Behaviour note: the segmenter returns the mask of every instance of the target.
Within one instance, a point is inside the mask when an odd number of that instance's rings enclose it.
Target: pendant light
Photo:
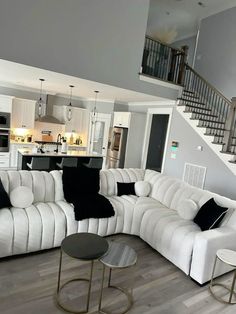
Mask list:
[[[96,121],[98,112],[97,111],[97,99],[99,91],[95,90],[97,91],[94,91],[95,95],[95,100],[94,107],[92,111],[92,123],[95,123]]]
[[[41,79],[43,78],[39,79],[41,83],[40,84],[40,95],[38,100],[36,104],[38,108],[38,114],[39,118],[42,117],[43,109],[43,103],[44,105],[42,98],[42,85],[45,80],[46,79]]]
[[[69,103],[67,107],[67,120],[70,121],[71,121],[72,117],[72,90],[74,87],[74,85],[69,85],[70,89],[70,98]]]

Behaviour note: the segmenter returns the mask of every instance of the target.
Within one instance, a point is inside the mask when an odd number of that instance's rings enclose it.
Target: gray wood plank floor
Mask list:
[[[108,239],[125,243],[134,248],[138,255],[137,265],[131,268],[120,270],[114,270],[112,280],[114,284],[129,288],[133,287],[134,305],[129,314],[136,314],[173,314],[188,314],[192,313],[199,314],[217,313],[228,314],[236,313],[236,305],[224,305],[213,299],[208,290],[208,286],[200,287],[193,282],[185,274],[137,237],[125,235],[116,235],[108,238]],[[48,251],[0,260],[0,314],[56,314],[65,313],[55,305],[54,295],[56,289],[59,257],[59,248]],[[61,300],[75,309],[83,309],[87,287],[85,283],[79,283],[75,282],[63,290],[61,294]],[[70,258],[64,255],[62,281],[77,277],[88,276],[90,264],[81,262]],[[103,308],[118,313],[126,306],[125,297],[113,289],[104,289]],[[90,313],[96,314],[99,294],[100,282],[102,268],[99,262],[95,262],[94,277],[91,299]],[[231,283],[232,273],[221,277],[220,282]]]

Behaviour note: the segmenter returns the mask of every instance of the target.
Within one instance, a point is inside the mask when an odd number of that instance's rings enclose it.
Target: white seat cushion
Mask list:
[[[185,220],[179,217],[178,213],[174,210],[169,209],[163,206],[164,207],[155,208],[146,212],[143,217],[141,224],[140,237],[154,248],[183,271],[187,274],[189,274],[190,268],[191,258],[195,236],[202,231],[200,229],[196,224],[191,221]]]

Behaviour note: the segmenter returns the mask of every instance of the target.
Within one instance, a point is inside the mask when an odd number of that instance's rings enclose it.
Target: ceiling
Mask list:
[[[155,38],[156,37],[160,36],[160,33],[171,33],[169,37],[175,37],[170,39],[170,43],[171,42],[192,36],[197,34],[198,27],[200,20],[206,17],[236,6],[236,0],[150,0],[150,5],[148,22],[147,29],[147,34]]]
[[[41,78],[45,79],[43,86],[43,93],[68,97],[70,90],[69,85],[74,85],[73,92],[73,98],[90,100],[94,99],[95,95],[94,91],[97,90],[100,92],[98,98],[100,100],[108,102],[116,102],[120,103],[139,102],[154,101],[163,100],[163,98],[153,96],[111,86],[92,81],[90,81],[62,74],[33,67],[20,64],[0,59],[0,86],[10,87],[12,88],[34,92],[39,92],[40,88],[40,83],[39,79]]]

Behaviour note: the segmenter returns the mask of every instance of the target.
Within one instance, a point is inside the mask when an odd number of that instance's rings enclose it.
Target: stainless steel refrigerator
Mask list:
[[[128,130],[127,128],[121,128],[115,127],[110,129],[109,135],[108,148],[106,162],[106,167],[109,168],[122,168],[124,167],[125,157],[127,138]]]

